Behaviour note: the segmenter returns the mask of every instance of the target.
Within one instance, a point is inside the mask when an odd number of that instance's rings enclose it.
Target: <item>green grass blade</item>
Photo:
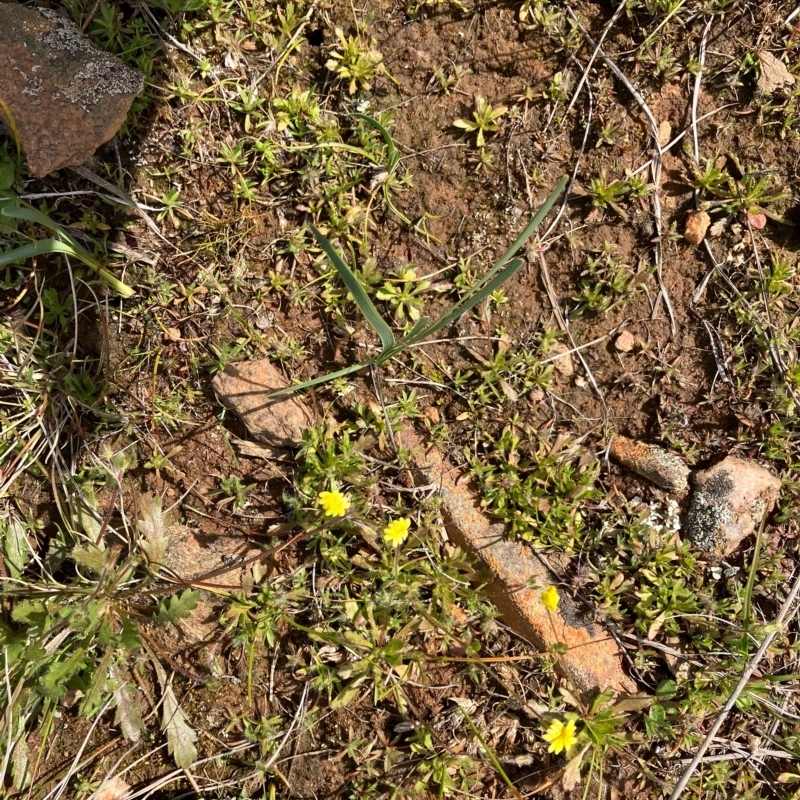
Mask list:
[[[88,259],[73,247],[71,242],[63,242],[57,239],[44,239],[0,254],[0,266],[5,266],[14,262],[24,260],[40,255],[46,255],[57,253],[68,255],[82,261],[96,271],[101,278],[123,297],[128,298],[135,294],[134,290],[116,278],[104,269],[97,261],[87,254]]]
[[[50,254],[52,245],[57,243],[57,240],[51,239],[40,240],[33,243],[0,253],[0,267],[19,261],[23,261],[39,255]]]
[[[8,256],[26,249],[31,246],[41,248],[30,254],[35,255],[55,253],[61,253],[78,259],[91,268],[116,291],[123,297],[128,298],[135,294],[134,290],[110,274],[98,260],[67,233],[63,228],[48,217],[32,207],[16,203],[0,206],[0,216],[24,220],[40,225],[53,233],[60,238],[54,239],[40,240],[31,245],[20,248],[3,255]],[[19,256],[15,258],[10,258],[4,263],[9,263],[20,258],[32,256]]]
[[[554,189],[541,206],[531,221],[498,261],[476,285],[468,296],[463,299],[448,312],[422,331],[415,329],[397,345],[391,355],[395,354],[406,347],[418,342],[450,324],[477,304],[498,288],[520,268],[523,262],[518,259],[510,260],[536,230],[562,193],[569,180],[569,176],[563,176]]]
[[[478,291],[512,258],[538,228],[546,215],[551,209],[562,193],[568,182],[569,176],[564,175],[554,189],[544,202],[530,222],[505,253],[478,283],[474,289]]]
[[[510,791],[515,800],[523,800],[522,796],[508,776],[494,753],[477,728],[467,711],[462,706],[458,706],[469,725],[473,733],[478,740],[493,767]]]
[[[463,300],[427,328],[417,333],[413,338],[411,334],[400,341],[393,350],[392,355],[411,345],[415,344],[449,325],[484,299],[498,288],[514,274],[515,274],[524,263],[522,259],[515,259],[506,265],[504,270],[500,273],[495,275],[493,279],[479,290]]]
[[[400,158],[400,154],[395,145],[391,136],[385,127],[374,118],[359,112],[354,112],[350,115],[357,119],[364,122],[379,132],[384,140],[387,146],[389,158],[389,162],[387,166],[389,170],[393,169]]]
[[[310,226],[313,233],[322,248],[339,274],[365,318],[377,333],[381,341],[382,347],[384,352],[388,351],[395,344],[395,338],[389,326],[380,315],[360,282],[341,256],[333,247],[324,235],[319,232],[314,226]]]
[[[303,390],[360,371],[369,367],[375,362],[374,358],[369,360],[335,371],[302,383],[290,386],[283,389],[273,391],[266,394],[265,399],[275,399],[286,396],[295,392]]]

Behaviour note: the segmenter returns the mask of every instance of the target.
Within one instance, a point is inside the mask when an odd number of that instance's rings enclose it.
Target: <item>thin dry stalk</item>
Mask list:
[[[653,156],[651,164],[653,214],[656,231],[654,254],[657,275],[659,283],[660,293],[653,307],[653,317],[657,314],[661,299],[667,308],[672,336],[676,334],[677,330],[674,313],[663,276],[662,239],[663,224],[660,197],[660,187],[662,167],[661,149],[658,136],[658,124],[651,110],[642,96],[630,82],[617,64],[604,53],[600,44],[596,44],[572,11],[567,7],[568,12],[590,45],[594,46],[601,58],[627,89],[646,116],[650,129],[650,136],[653,147]]]
[[[626,6],[628,0],[622,0],[611,17],[606,24],[603,29],[593,52],[588,61],[570,102],[565,112],[565,117],[573,107],[582,89],[588,78],[589,73],[599,52],[601,47],[612,27]]]
[[[598,396],[603,408],[604,424],[608,424],[608,409],[603,395],[584,357],[574,339],[567,323],[559,307],[559,301],[553,287],[543,253],[539,251],[539,258],[542,281],[544,285],[559,327],[566,333],[572,346],[572,350],[577,356],[595,392]]]
[[[684,772],[668,800],[678,800],[702,761],[707,751],[759,664],[777,635],[782,631],[784,622],[800,591],[800,572],[798,572],[789,594],[780,609],[769,631],[764,638],[758,650],[747,665],[738,683],[711,728],[707,733],[697,752]]]

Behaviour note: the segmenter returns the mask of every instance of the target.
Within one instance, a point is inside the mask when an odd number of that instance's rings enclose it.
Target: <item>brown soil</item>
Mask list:
[[[394,198],[397,205],[413,222],[426,218],[430,239],[410,231],[390,214],[370,233],[370,247],[382,273],[412,261],[426,275],[471,254],[477,270],[492,266],[559,178],[576,163],[587,118],[583,99],[562,125],[550,118],[551,104],[539,100],[557,70],[571,70],[573,86],[580,75],[544,33],[519,26],[516,5],[488,2],[469,16],[445,10],[409,18],[395,2],[369,1],[369,29],[395,82],[378,78],[372,107],[394,109],[394,136],[414,185]],[[673,332],[653,274],[653,215],[650,197],[625,205],[626,220],[613,209],[593,209],[586,192],[593,177],[634,171],[651,157],[647,124],[639,106],[605,68],[597,64],[591,76],[596,94],[595,120],[570,202],[544,257],[560,311],[573,312],[586,256],[613,242],[618,256],[637,273],[635,284],[608,313],[585,313],[570,322],[569,333],[578,346],[600,339],[582,351],[589,374],[577,362],[574,376],[559,375],[546,401],[508,400],[486,424],[487,437],[516,413],[522,426],[588,436],[588,446],[602,449],[605,430],[667,445],[679,442],[693,460],[705,461],[729,446],[746,419],[750,437],[770,423],[717,370],[731,354],[715,355],[709,332],[727,321],[725,288],[713,277],[701,303],[692,296],[710,264],[702,249],[665,235],[663,242],[663,279],[675,314]],[[291,487],[292,455],[269,460],[240,451],[245,428],[230,414],[220,425],[207,374],[197,386],[187,363],[189,354],[241,334],[236,322],[219,318],[200,330],[189,312],[168,310],[184,341],[150,341],[160,352],[159,377],[128,372],[133,345],[145,336],[132,325],[118,339],[113,327],[101,325],[104,354],[116,391],[146,409],[156,395],[168,395],[183,376],[198,394],[185,422],[171,431],[153,426],[140,441],[141,456],[156,449],[170,454],[168,467],[141,471],[126,490],[132,504],[143,490],[160,493],[168,504],[180,501],[176,516],[185,531],[183,561],[173,570],[187,581],[205,570],[188,571],[200,561],[212,571],[227,563],[231,569],[213,581],[240,588],[244,573],[234,562],[257,551],[284,518],[283,492]],[[211,594],[192,623],[170,633],[151,631],[153,648],[176,669],[184,708],[201,731],[201,757],[213,754],[216,744],[242,741],[237,719],[254,711],[246,696],[247,654],[227,641]],[[304,220],[301,210],[269,196],[264,212],[237,219],[229,174],[211,162],[182,164],[183,199],[196,226],[219,227],[231,240],[231,257],[246,257],[252,276],[268,276],[277,263],[310,280],[316,276],[305,254],[277,256],[285,230]],[[342,797],[351,778],[340,745],[359,737],[398,742],[392,710],[372,706],[331,712],[321,696],[307,708],[320,722],[286,746],[292,797]],[[509,300],[488,320],[478,315],[462,321],[447,335],[487,337],[469,346],[489,354],[496,329],[504,328],[512,344],[529,341],[533,332],[557,326],[538,258],[531,252],[529,262],[504,289]],[[735,152],[742,162],[774,171],[780,184],[794,179],[800,143],[767,138],[754,123],[758,110],[744,102],[700,125],[701,154]],[[289,362],[289,376],[299,380],[350,362],[354,338],[326,319],[278,298],[255,310],[244,293],[238,300],[247,319],[269,313],[284,335],[306,341],[311,356],[305,363]],[[299,699],[300,648],[289,633],[278,649],[258,654],[252,679],[262,711],[291,717]],[[490,142],[494,165],[476,170],[472,140],[451,127],[454,120],[471,115],[474,95],[507,106],[530,89],[535,99]],[[684,71],[679,79],[658,82],[646,74],[628,76],[645,87],[647,102],[658,122],[670,121],[674,135],[690,123],[693,78]],[[688,163],[679,146],[663,156],[662,230],[682,232],[686,213],[693,208]],[[416,717],[433,727],[445,718],[451,696],[484,700],[461,671],[431,669],[427,683],[448,689],[411,691]],[[169,158],[167,147],[192,112],[158,105],[151,129],[137,156],[147,162],[135,175],[140,189]],[[157,255],[158,269],[169,281],[191,283],[200,264],[176,253],[135,222],[124,237],[128,246]],[[715,27],[708,47],[717,54],[708,72],[722,74],[724,60],[742,51],[736,36],[752,40],[752,21],[734,11],[732,25]],[[301,57],[322,67],[336,25],[352,29],[351,3],[335,1],[323,24],[324,46],[302,45]],[[465,408],[457,397],[433,394],[428,401],[440,409],[456,450],[475,433],[454,419]],[[254,487],[246,511],[234,514],[219,493],[220,480],[232,474]],[[457,342],[428,348],[429,355],[453,368],[476,368],[475,358]],[[56,732],[54,750],[68,763],[89,727],[65,725]],[[469,70],[450,94],[432,93],[432,71],[455,63]],[[263,563],[269,575],[280,575],[309,558],[302,543]],[[763,249],[785,250],[796,244],[794,233],[771,221],[758,238]],[[115,729],[98,726],[86,749],[114,744],[102,761],[111,765],[125,748]],[[750,240],[736,220],[711,246],[722,259]],[[731,101],[732,91],[711,80],[699,99],[699,116]],[[142,785],[173,768],[164,752],[131,774],[131,785]],[[611,465],[608,480],[629,497],[653,492],[646,484]],[[583,2],[580,11],[596,39],[611,12],[603,5]],[[631,47],[632,24],[624,19],[605,46],[613,55]],[[350,400],[331,406],[325,389],[309,400],[320,415],[345,415]],[[636,346],[624,354],[614,349],[613,336],[622,328],[634,334]],[[610,795],[643,790],[625,771]],[[617,126],[613,145],[598,143],[599,123]],[[526,730],[500,744],[507,756],[524,745]],[[546,781],[547,768],[528,768],[530,789]],[[249,765],[215,774],[219,779],[244,776]],[[497,715],[498,730],[517,717],[511,712]],[[357,399],[370,400],[371,384],[366,381]],[[143,697],[157,689],[141,677]],[[370,339],[359,322],[355,341]]]

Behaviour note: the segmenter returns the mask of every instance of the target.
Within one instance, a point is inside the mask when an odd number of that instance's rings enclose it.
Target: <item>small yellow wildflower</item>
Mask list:
[[[323,491],[318,494],[318,503],[321,506],[326,517],[334,517],[343,516],[350,507],[351,503],[348,497],[338,490],[332,491]]]
[[[560,598],[557,589],[553,586],[551,586],[542,592],[541,599],[546,609],[551,612],[556,612]]]
[[[398,519],[389,523],[383,530],[383,537],[387,543],[393,547],[396,547],[403,543],[408,536],[411,522],[409,519]]]
[[[575,720],[570,720],[565,723],[560,720],[554,720],[543,735],[543,739],[551,744],[550,745],[547,752],[558,754],[563,750],[569,750],[577,741],[576,728],[576,724]]]

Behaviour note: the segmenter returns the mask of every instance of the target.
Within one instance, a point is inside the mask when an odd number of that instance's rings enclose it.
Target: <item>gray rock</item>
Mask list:
[[[143,75],[117,58],[97,48],[82,32],[79,27],[53,10],[23,6],[16,3],[0,3],[0,97],[5,105],[0,105],[0,121],[8,128],[15,128],[32,174],[41,177],[62,167],[82,165],[98,147],[112,138],[124,121],[131,104],[143,87]]]
[[[695,487],[684,527],[685,532],[695,546],[720,556],[726,556],[735,551],[743,540],[755,531],[764,514],[772,510],[779,496],[781,485],[781,480],[763,467],[754,462],[733,456],[729,456],[714,466],[695,475]]]
[[[296,447],[301,444],[303,431],[313,423],[313,417],[303,402],[291,395],[271,400],[265,400],[265,395],[272,391],[284,388],[288,385],[279,371],[266,359],[230,365],[213,379],[212,386],[223,403],[237,412],[251,435],[260,441],[273,446]]]

